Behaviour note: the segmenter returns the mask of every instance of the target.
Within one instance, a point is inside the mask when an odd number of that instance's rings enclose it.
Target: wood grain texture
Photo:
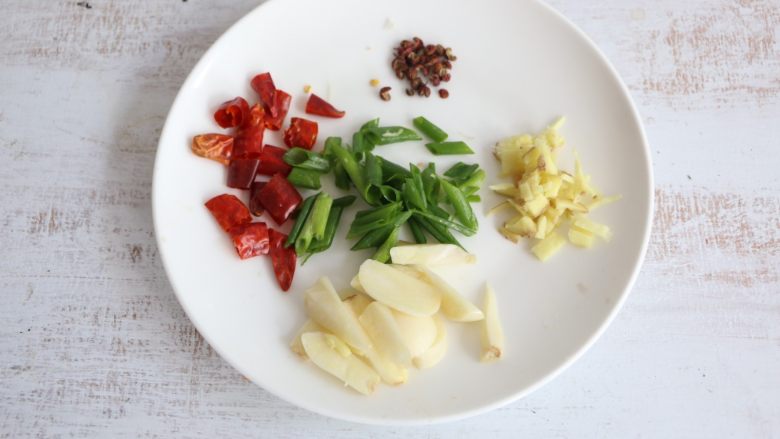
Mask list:
[[[158,258],[151,219],[150,184],[156,143],[170,103],[189,70],[220,33],[259,3],[253,0],[91,0],[89,8],[77,1],[4,0],[0,23],[5,35],[0,41],[0,185],[0,237],[0,437],[335,437],[341,438],[472,437],[780,437],[780,207],[777,141],[780,136],[780,2],[767,0],[619,1],[586,2],[555,0],[549,2],[580,26],[603,50],[626,81],[642,113],[651,142],[655,169],[657,207],[648,259],[628,303],[603,339],[567,373],[526,399],[483,416],[456,423],[416,429],[375,428],[334,421],[291,406],[243,379],[203,341],[175,300]]]

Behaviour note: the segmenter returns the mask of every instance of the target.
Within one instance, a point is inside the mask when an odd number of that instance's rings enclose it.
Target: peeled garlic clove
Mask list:
[[[419,279],[394,267],[372,260],[366,260],[359,269],[359,281],[366,293],[374,299],[396,310],[415,316],[429,316],[434,314],[438,311],[441,301],[440,294],[430,284]]]
[[[376,350],[373,349],[364,353],[363,356],[371,367],[373,368],[380,377],[382,381],[389,385],[399,385],[405,383],[408,379],[408,370],[404,367],[380,355]]]
[[[485,316],[482,334],[482,343],[483,351],[481,357],[482,361],[492,361],[496,360],[502,356],[504,351],[504,335],[497,309],[497,303],[494,291],[490,285],[486,284],[484,304],[484,312]]]
[[[447,349],[447,343],[446,328],[441,318],[434,315],[433,320],[436,326],[437,336],[433,343],[427,351],[413,359],[413,364],[419,369],[427,368],[437,365],[443,358]]]
[[[365,293],[365,291],[360,283],[359,279],[359,275],[355,275],[350,282],[350,286],[355,290],[362,293]]]
[[[343,301],[348,305],[356,316],[360,316],[364,311],[374,300],[366,294],[362,293],[357,293],[357,294]]]
[[[393,314],[405,344],[411,356],[416,357],[421,355],[429,349],[436,339],[437,335],[437,328],[431,316],[421,317],[417,317],[398,312],[394,312]]]
[[[484,316],[483,312],[477,307],[466,299],[456,290],[440,276],[424,266],[414,266],[425,275],[427,280],[441,293],[441,312],[450,320],[458,322],[470,322],[482,320]]]
[[[310,319],[308,319],[297,332],[292,341],[290,345],[291,350],[298,355],[304,358],[308,358],[301,342],[301,336],[306,333],[311,332],[324,332],[324,328],[314,322]]]
[[[373,393],[380,380],[379,375],[361,360],[351,353],[345,343],[333,335],[320,332],[306,332],[301,337],[301,342],[306,354],[312,361],[317,366],[340,379],[347,385],[361,393],[367,395]]]
[[[323,277],[313,286],[304,293],[304,303],[307,314],[312,320],[327,330],[333,333],[359,352],[366,352],[372,349],[370,340],[350,308],[342,302],[327,277]]]
[[[372,341],[375,348],[379,354],[381,356],[400,365],[406,365],[410,364],[411,356],[405,342],[393,313],[388,307],[378,302],[374,301],[367,306],[359,317],[360,322]]]
[[[392,262],[396,264],[410,265],[413,264],[431,266],[442,265],[472,264],[476,263],[476,256],[468,253],[460,247],[450,244],[420,244],[416,245],[397,246],[391,249],[390,253]]]

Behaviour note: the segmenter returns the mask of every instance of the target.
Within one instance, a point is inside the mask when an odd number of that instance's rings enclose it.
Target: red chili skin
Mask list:
[[[297,256],[293,248],[285,248],[284,243],[288,236],[273,229],[269,229],[270,247],[270,254],[276,279],[281,289],[286,292],[290,288],[294,275],[297,262]]]
[[[233,158],[245,158],[250,157],[257,158],[262,153],[264,132],[265,128],[264,122],[265,116],[265,112],[263,108],[260,104],[255,104],[250,110],[242,125],[237,130],[233,146]]]
[[[268,129],[276,131],[280,130],[283,124],[290,107],[292,99],[292,96],[281,90],[278,89],[274,91],[273,101],[268,110],[268,114],[265,121],[265,124]]]
[[[292,214],[302,201],[302,197],[291,183],[281,174],[276,174],[269,180],[267,184],[258,191],[257,197],[266,211],[277,224],[282,225]]]
[[[264,208],[262,204],[258,195],[260,191],[268,182],[261,182],[253,182],[250,188],[250,196],[249,209],[252,215],[258,217],[262,215],[264,211]]]
[[[266,72],[256,75],[251,81],[251,86],[258,95],[265,106],[266,110],[270,110],[270,106],[272,105],[276,88],[270,73]]]
[[[231,161],[228,167],[227,178],[227,186],[232,188],[243,189],[249,189],[254,180],[260,163],[260,159],[254,158],[239,158],[231,160]]]
[[[233,227],[248,224],[253,220],[249,210],[236,196],[228,194],[222,194],[211,199],[204,204],[217,221],[219,225],[225,232],[229,232]]]
[[[268,228],[266,224],[262,222],[246,224],[237,226],[233,228],[229,232],[235,248],[239,256],[242,260],[261,255],[269,254],[269,237]]]
[[[260,157],[260,165],[257,172],[258,174],[272,176],[278,173],[282,174],[286,176],[291,172],[292,167],[285,162],[284,163],[283,157],[287,150],[283,148],[267,144],[266,144]]]
[[[191,148],[194,154],[206,158],[216,161],[224,165],[228,164],[232,156],[233,146],[234,140],[232,136],[216,133],[211,133],[194,136]]]
[[[237,97],[232,100],[223,103],[214,114],[214,118],[218,125],[223,128],[231,128],[241,126],[246,118],[250,110],[249,105],[245,99],[241,97]]]
[[[339,111],[332,105],[315,94],[311,94],[307,102],[305,110],[306,113],[311,114],[334,118],[341,118],[345,116],[345,111]]]
[[[301,118],[292,117],[290,125],[284,134],[284,142],[289,147],[299,147],[311,150],[315,144],[318,132],[318,125],[316,122]]]

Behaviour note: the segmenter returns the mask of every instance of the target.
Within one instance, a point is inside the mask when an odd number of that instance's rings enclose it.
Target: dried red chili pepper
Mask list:
[[[258,95],[265,106],[266,110],[270,110],[270,107],[273,103],[274,95],[276,88],[270,73],[267,72],[256,75],[251,81],[251,86]]]
[[[346,111],[339,111],[332,105],[315,94],[311,94],[307,102],[305,110],[306,113],[311,114],[334,118],[339,118],[344,117]]]
[[[288,236],[273,229],[269,229],[270,247],[270,254],[276,279],[281,289],[286,292],[290,288],[295,272],[297,261],[297,256],[293,248],[285,248],[284,243]]]
[[[232,240],[235,248],[241,260],[261,255],[269,254],[269,237],[268,228],[266,224],[262,222],[253,223],[236,226],[229,231]]]
[[[262,215],[264,211],[264,208],[262,204],[258,195],[260,191],[268,182],[261,182],[253,182],[250,188],[250,194],[249,209],[252,215],[258,217]]]
[[[227,232],[233,227],[250,223],[252,219],[249,209],[236,196],[228,194],[222,194],[211,199],[204,204],[217,221],[222,229]]]
[[[281,174],[276,174],[270,179],[266,185],[259,190],[257,196],[261,204],[276,223],[280,225],[284,223],[292,214],[302,201],[302,197],[291,183]]]
[[[269,107],[268,114],[265,121],[265,124],[268,129],[276,131],[281,129],[289,109],[292,100],[292,96],[283,91],[277,89],[274,93],[272,104]]]
[[[227,186],[232,188],[243,189],[249,189],[255,178],[260,162],[260,158],[236,158],[231,161],[228,167],[227,178]]]
[[[223,164],[228,164],[232,155],[234,139],[230,136],[222,134],[211,133],[194,136],[191,148],[194,154],[206,158],[216,161]]]
[[[266,144],[260,157],[260,165],[257,172],[258,174],[272,176],[278,173],[282,174],[286,176],[291,172],[292,167],[285,162],[284,163],[283,157],[287,150],[283,148],[277,147],[272,145]]]
[[[318,132],[318,126],[316,122],[301,118],[292,117],[290,125],[284,134],[284,141],[287,146],[292,147],[300,147],[310,150],[314,146]]]
[[[249,105],[245,99],[241,97],[237,97],[234,99],[223,103],[214,114],[214,118],[218,125],[223,128],[230,128],[240,126],[242,125],[250,110]]]
[[[265,112],[263,108],[260,104],[255,104],[250,110],[247,118],[245,118],[244,122],[238,129],[234,140],[233,149],[233,158],[245,158],[249,157],[258,158],[262,151],[265,126],[264,125]]]

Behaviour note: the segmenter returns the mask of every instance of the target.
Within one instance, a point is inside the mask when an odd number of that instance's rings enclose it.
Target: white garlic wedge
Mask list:
[[[402,337],[411,356],[416,357],[421,355],[427,351],[432,345],[436,339],[437,335],[437,330],[436,325],[431,316],[421,317],[417,317],[396,311],[393,313]]]
[[[483,312],[476,306],[466,299],[453,287],[440,276],[425,266],[418,265],[413,267],[425,275],[425,279],[435,287],[440,292],[441,298],[441,311],[449,320],[459,322],[472,322],[482,320],[484,316]]]
[[[499,316],[497,303],[494,291],[490,284],[486,284],[484,303],[484,312],[485,316],[482,333],[482,350],[481,361],[493,361],[498,359],[504,354],[504,335]]]
[[[304,295],[304,305],[309,318],[337,336],[353,348],[359,353],[369,352],[372,348],[371,341],[358,321],[357,318],[348,305],[344,304],[341,300],[327,277],[321,277],[316,284],[307,290]]]
[[[400,329],[391,309],[380,303],[375,301],[366,306],[359,318],[360,322],[366,331],[372,341],[375,348],[379,355],[400,365],[410,365],[411,356],[405,342]]]
[[[446,328],[442,320],[439,316],[435,316],[431,319],[434,321],[437,333],[436,338],[431,346],[422,354],[412,359],[414,365],[419,369],[428,368],[432,367],[439,363],[443,358],[447,350],[447,335]]]
[[[343,301],[344,303],[348,305],[355,315],[356,316],[360,316],[364,311],[374,300],[369,296],[363,293],[357,293],[357,294]]]
[[[314,364],[343,381],[348,386],[365,395],[373,393],[381,378],[377,373],[356,356],[351,354],[349,347],[335,335],[318,332],[306,332],[301,337],[301,342],[306,354]]]
[[[301,336],[306,333],[311,332],[325,332],[324,328],[319,325],[310,319],[308,319],[301,327],[297,332],[289,346],[293,352],[298,355],[305,359],[307,356],[301,342]]]
[[[435,314],[439,309],[441,302],[441,295],[433,286],[413,275],[404,272],[393,266],[385,264],[369,259],[360,266],[359,273],[359,281],[366,293],[374,299],[396,310],[415,316],[429,316]]]
[[[476,256],[469,253],[456,245],[448,244],[418,244],[414,245],[396,246],[390,250],[391,259],[394,264],[411,265],[413,264],[431,266],[444,265],[472,264],[476,263]]]

